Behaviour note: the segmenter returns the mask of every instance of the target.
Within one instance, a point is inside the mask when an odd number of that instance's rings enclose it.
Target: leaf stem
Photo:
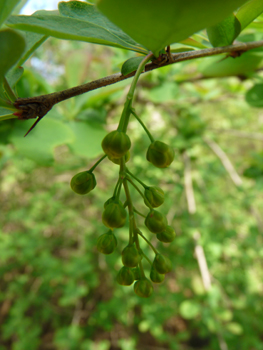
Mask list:
[[[12,102],[15,102],[17,99],[17,97],[12,89],[9,84],[5,76],[4,78],[3,85],[6,93],[9,98]]]

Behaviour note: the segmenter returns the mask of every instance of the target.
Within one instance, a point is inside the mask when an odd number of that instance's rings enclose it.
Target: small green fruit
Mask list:
[[[86,171],[76,174],[71,180],[70,185],[72,190],[77,193],[81,195],[87,194],[88,193],[94,189],[96,185],[96,180],[94,174],[87,171]]]
[[[165,230],[162,232],[157,234],[157,239],[162,242],[168,243],[172,242],[175,238],[176,234],[174,230],[171,226],[167,226]]]
[[[106,233],[100,236],[97,241],[97,250],[102,253],[107,255],[113,253],[117,245],[117,240],[115,236],[112,232],[111,230]]]
[[[125,224],[127,214],[126,211],[122,205],[118,203],[113,202],[109,204],[105,207],[105,208],[102,215],[102,221],[104,225],[112,229],[113,228],[118,228],[124,226]]]
[[[116,158],[108,157],[112,162],[118,165],[120,165],[121,161],[121,158]],[[125,156],[125,163],[127,163],[129,161],[130,157],[130,153],[129,151],[125,154],[124,158]]]
[[[164,194],[163,190],[160,187],[154,186],[150,187],[147,187],[145,190],[144,194],[146,198],[152,207],[158,207],[163,204],[164,200]],[[145,199],[144,201],[147,206],[147,202]]]
[[[136,247],[135,248],[135,244],[130,245],[126,246],[122,252],[122,261],[124,266],[129,267],[136,267],[141,259],[141,257]]]
[[[148,161],[152,163],[155,166],[159,168],[165,168],[167,167],[173,162],[175,154],[173,148],[170,146],[160,141],[154,141],[149,147],[147,151],[146,157]]]
[[[145,298],[149,298],[153,291],[153,287],[151,283],[146,277],[135,282],[134,287],[134,291],[137,295],[141,297]]]
[[[126,133],[116,130],[111,132],[105,136],[102,142],[102,147],[105,153],[111,158],[120,158],[124,156],[127,153],[131,146],[131,142],[129,137]]]
[[[155,271],[157,270],[152,267],[150,274],[150,279],[153,281],[151,282],[158,283],[164,282],[163,281],[165,277],[165,275],[163,274],[157,273],[159,272]]]
[[[160,254],[156,254],[155,258],[153,262],[153,267],[157,272],[161,274],[165,274],[171,271],[172,269],[172,264],[170,260],[164,256]]]
[[[141,279],[141,272],[139,267],[136,267],[132,268],[132,270],[134,275],[134,279],[137,280]]]
[[[167,220],[165,216],[161,213],[154,209],[150,211],[145,220],[145,224],[148,229],[153,233],[160,233],[165,230],[165,229],[167,225]]]
[[[119,271],[117,275],[117,281],[120,285],[124,285],[126,286],[131,285],[134,281],[134,275],[132,269],[129,268],[125,266],[123,266]]]

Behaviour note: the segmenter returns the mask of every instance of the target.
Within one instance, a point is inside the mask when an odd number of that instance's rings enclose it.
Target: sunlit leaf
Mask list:
[[[21,0],[1,0],[0,3],[0,28],[1,26],[9,16],[14,8],[18,3]]]

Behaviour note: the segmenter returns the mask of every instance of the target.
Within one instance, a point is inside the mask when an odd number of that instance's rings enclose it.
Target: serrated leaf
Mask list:
[[[123,66],[122,64],[121,72],[124,76],[132,72],[137,70],[138,67],[142,60],[143,60],[144,56],[139,56],[141,57],[133,57],[124,62]]]
[[[56,11],[39,11],[31,16],[11,16],[7,22],[7,25],[13,28],[36,33],[48,36],[52,36],[57,38],[69,40],[77,40],[92,43],[126,49],[142,53],[146,53],[147,51],[139,45],[134,45],[126,41],[124,41],[122,35],[118,36],[116,32],[109,31],[108,27],[105,28],[96,23],[97,19],[93,22],[88,19],[81,19],[78,17],[75,18],[58,15]]]
[[[58,120],[51,119],[50,117],[45,117],[40,122],[34,130],[25,137],[24,136],[27,131],[32,125],[32,120],[24,121],[17,121],[17,126],[14,130],[10,136],[10,140],[14,145],[20,154],[33,160],[37,163],[41,165],[51,165],[54,161],[54,150],[57,146],[72,142],[74,138],[74,136],[68,125]]]
[[[82,122],[73,121],[68,124],[74,135],[74,138],[72,142],[68,144],[70,149],[76,154],[83,157],[88,158],[94,158],[98,156],[103,153],[101,146],[101,142],[105,135],[106,135],[106,131],[101,127],[95,127],[88,123]]]
[[[251,106],[260,108],[263,107],[263,84],[255,84],[251,89],[247,91],[245,98],[246,100]]]
[[[153,52],[155,56],[159,56],[159,51],[163,49],[167,45],[184,40],[199,30],[212,26],[221,21],[237,8],[246,2],[246,0],[229,0],[222,5],[222,0],[186,0],[166,0],[165,2],[148,0],[140,1],[142,0],[100,0],[98,3],[98,9],[113,22],[136,41],[140,43]]]
[[[239,34],[241,30],[241,26],[239,22],[234,14],[232,14],[218,24],[207,29],[207,33],[211,44],[215,47],[231,45],[235,39]]]
[[[252,0],[250,1],[249,1],[245,4],[237,11],[236,16],[236,17],[239,21],[241,25],[241,31],[247,26],[256,18],[262,13],[263,13],[263,4],[262,0]]]
[[[0,85],[1,85],[5,76],[10,69],[19,59],[23,53],[25,48],[25,42],[23,38],[20,34],[15,31],[11,29],[4,29],[0,31]]]
[[[2,25],[9,16],[14,8],[18,3],[21,0],[1,0],[0,5],[0,28]]]

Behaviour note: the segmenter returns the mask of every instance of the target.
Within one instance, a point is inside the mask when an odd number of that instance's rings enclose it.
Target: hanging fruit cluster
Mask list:
[[[102,148],[105,154],[90,170],[79,173],[74,176],[71,181],[71,186],[72,190],[79,194],[87,194],[95,188],[96,182],[93,171],[103,159],[107,157],[120,168],[119,175],[112,197],[107,200],[104,205],[104,210],[102,214],[102,222],[109,230],[99,237],[97,243],[97,247],[98,251],[104,254],[109,254],[113,253],[117,245],[117,239],[113,231],[125,225],[127,217],[127,206],[129,221],[129,240],[127,245],[122,252],[122,260],[123,266],[117,274],[117,281],[120,285],[128,286],[134,283],[134,290],[137,295],[141,297],[148,297],[152,294],[153,288],[151,282],[160,283],[164,280],[165,274],[171,271],[172,266],[170,260],[158,252],[155,248],[139,229],[136,222],[136,213],[145,217],[144,223],[150,232],[156,235],[157,239],[162,242],[168,243],[173,241],[175,237],[175,233],[172,227],[168,225],[166,217],[159,211],[155,209],[162,205],[164,201],[164,193],[161,188],[154,186],[148,186],[130,172],[126,164],[130,157],[131,140],[127,134],[127,129],[131,113],[137,119],[149,137],[151,142],[148,148],[146,155],[147,160],[156,167],[161,168],[166,168],[171,164],[174,158],[174,150],[168,145],[160,141],[155,141],[149,131],[137,115],[132,105],[133,96],[138,79],[148,60],[152,58],[152,54],[148,54],[141,63],[138,68],[129,91],[120,120],[117,130],[113,131],[106,135],[102,142]],[[149,213],[145,216],[137,211],[134,207],[130,193],[129,186],[133,186],[140,194]],[[144,239],[154,252],[155,256],[153,263],[140,248],[140,239]],[[151,267],[149,279],[145,276],[142,260],[144,259],[149,262]],[[127,200],[123,204],[120,199],[120,194],[123,189]]]

